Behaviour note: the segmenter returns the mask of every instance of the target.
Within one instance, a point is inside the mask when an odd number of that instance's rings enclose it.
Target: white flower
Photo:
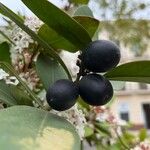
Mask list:
[[[0,69],[0,80],[4,80],[6,84],[18,85],[19,83],[19,81],[17,80],[15,76],[9,76],[8,72],[7,74],[3,69]]]
[[[37,32],[42,25],[44,23],[41,21],[36,17],[27,17],[25,20],[25,25],[29,27],[32,31]]]
[[[5,79],[9,76],[8,72],[7,74],[3,69],[0,69],[0,80]]]
[[[15,85],[15,86],[19,84],[19,82],[15,76],[11,76],[5,80],[6,82],[6,84],[10,84]]]
[[[81,139],[84,137],[84,129],[86,122],[85,116],[82,111],[83,110],[78,109],[78,105],[76,103],[73,107],[68,110],[60,112],[53,110],[51,112],[58,115],[59,116],[63,117],[69,121],[70,123],[74,125]]]
[[[28,46],[32,43],[36,43],[35,42],[30,36],[14,23],[12,23],[10,29],[6,28],[4,31],[14,43],[16,45],[12,45],[11,49],[10,53],[11,51],[11,58],[14,65],[16,60],[17,62],[17,56],[20,56],[18,55],[23,53],[21,52],[25,51],[23,50],[30,47]],[[36,17],[26,17],[24,23],[27,26],[32,30],[37,33],[39,29],[42,25],[43,23]]]
[[[78,74],[79,68],[76,64],[76,62],[78,58],[79,52],[73,53],[68,52],[66,51],[62,51],[60,54],[60,56],[64,62],[71,73],[73,77],[76,77],[77,72]]]

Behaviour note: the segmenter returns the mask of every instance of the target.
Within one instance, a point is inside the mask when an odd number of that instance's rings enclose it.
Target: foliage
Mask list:
[[[22,38],[19,34],[19,39],[13,38],[9,39],[9,35],[4,34],[7,38],[9,44],[5,41],[0,44],[0,53],[4,55],[0,55],[0,65],[6,72],[1,72],[0,77],[0,99],[5,109],[1,110],[0,115],[0,146],[5,150],[12,148],[15,150],[20,149],[41,149],[39,150],[51,149],[55,146],[59,146],[72,150],[80,149],[81,145],[80,139],[75,130],[76,126],[80,132],[80,125],[77,125],[78,119],[76,123],[77,116],[82,123],[81,116],[83,111],[88,124],[85,128],[85,137],[81,137],[91,145],[94,143],[97,147],[97,150],[102,148],[105,149],[129,149],[144,141],[148,136],[144,128],[139,134],[138,141],[135,141],[135,136],[127,132],[118,133],[118,129],[126,130],[116,123],[115,118],[107,107],[104,108],[100,107],[92,107],[86,104],[79,98],[78,103],[74,110],[70,110],[70,115],[73,119],[72,125],[62,118],[60,114],[52,111],[47,105],[45,99],[45,94],[40,95],[42,92],[47,90],[49,85],[62,78],[67,78],[71,80],[74,80],[67,66],[61,57],[62,50],[73,53],[74,52],[80,54],[89,42],[91,42],[97,32],[99,21],[93,17],[93,13],[88,6],[80,6],[75,12],[74,16],[69,15],[55,6],[51,3],[45,0],[22,0],[25,5],[43,22],[37,31],[28,26],[25,21],[26,17],[21,17],[2,4],[0,2],[0,13],[4,15],[7,18],[8,22],[15,22],[18,26],[14,28],[17,33],[21,32]],[[104,28],[110,32],[110,38],[114,37],[113,40],[124,40],[125,34],[122,34],[121,28],[126,32],[132,23],[134,28],[139,29],[139,25],[144,25],[148,26],[147,22],[141,21],[134,21],[130,18],[136,9],[143,9],[147,6],[141,4],[133,7],[130,11],[126,12],[127,4],[124,0],[121,4],[110,5],[106,0],[102,0],[100,4],[105,10],[111,7],[113,14],[116,19],[114,22],[102,21],[100,28]],[[149,80],[150,77],[149,68],[150,61],[137,61],[139,62],[134,62],[123,64],[104,74],[109,80],[123,81],[129,81],[150,83]],[[7,71],[9,75],[13,75],[20,82],[16,85],[12,85],[13,80],[10,85],[7,84],[8,76]],[[87,0],[76,0],[71,1],[77,8],[78,4],[88,4]],[[137,44],[142,40],[137,38],[140,34],[140,30],[136,37],[127,38],[128,41],[134,40],[134,45],[136,40]],[[102,113],[106,113],[107,117],[103,121],[97,116]],[[27,39],[23,43],[21,50],[17,47],[25,36]],[[8,53],[17,50],[14,56],[18,55],[17,59]],[[142,31],[143,37],[149,37],[149,33],[143,32]],[[80,78],[80,71],[76,76],[76,83]],[[28,83],[33,81],[34,86],[30,87]],[[28,105],[26,106],[15,106],[17,105]],[[74,113],[78,110],[78,115]],[[59,114],[57,116],[51,113]],[[118,15],[118,9],[120,13]]]

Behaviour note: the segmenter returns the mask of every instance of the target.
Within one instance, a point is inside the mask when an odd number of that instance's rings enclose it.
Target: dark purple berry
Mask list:
[[[107,79],[100,75],[96,74],[89,74],[85,76],[84,76],[79,83],[79,93],[82,99],[87,103],[94,106],[99,106],[104,105],[110,101],[113,95],[113,88],[111,84]]]
[[[47,92],[46,96],[48,104],[54,109],[58,111],[62,111],[66,110],[70,108],[75,104],[79,94],[78,92],[78,88],[76,84],[69,80],[65,79],[62,79],[57,81],[51,86],[50,86]]]
[[[84,49],[82,54],[82,58],[81,58],[83,66],[90,71],[95,72],[105,72],[115,67],[116,67],[120,60],[120,50],[118,46],[112,42],[110,41],[102,40],[99,40],[92,42]]]

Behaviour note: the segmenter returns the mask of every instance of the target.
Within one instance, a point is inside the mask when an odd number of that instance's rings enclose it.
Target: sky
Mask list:
[[[33,15],[33,13],[20,1],[22,0],[0,0],[1,4],[2,3],[15,12],[19,12],[18,11],[22,13],[22,14],[29,15]],[[60,0],[50,0],[50,1],[59,7],[62,7],[62,3],[60,3]],[[4,23],[0,17],[0,24],[3,24]]]
[[[24,13],[31,14],[31,12],[26,8],[28,7],[24,7],[26,6],[20,1],[22,0],[0,0],[0,2],[7,6],[8,7],[15,11],[19,11],[18,10]],[[61,7],[61,5],[60,0],[49,0],[52,2],[56,5],[60,7]]]
[[[0,0],[0,2],[7,6],[9,8],[16,12],[18,11],[22,13],[22,14],[29,15],[33,15],[31,11],[20,1],[22,0]],[[142,12],[138,12],[135,16],[135,18],[150,19],[150,9],[148,10],[146,10]],[[62,4],[63,3],[59,1],[61,0],[48,0],[50,1],[59,7],[61,7],[65,4]],[[95,5],[93,4],[95,3],[91,3],[90,6],[91,8],[95,8],[97,11],[98,7]],[[150,0],[142,0],[142,2],[150,2]],[[4,23],[4,21],[3,23],[1,17],[0,19],[0,25]],[[99,18],[98,16],[98,12],[97,15],[95,12],[95,17],[98,18]],[[67,0],[64,0],[64,3],[66,3]],[[134,1],[141,1],[139,0],[131,0]],[[107,19],[111,19],[111,14],[110,17]]]

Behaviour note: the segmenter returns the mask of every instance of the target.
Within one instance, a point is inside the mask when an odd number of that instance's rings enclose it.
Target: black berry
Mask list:
[[[85,76],[84,76],[79,83],[79,93],[82,99],[87,103],[91,105],[96,106],[104,105],[110,101],[113,95],[113,88],[111,84],[107,79],[100,75],[96,74],[89,74]]]
[[[96,40],[98,41],[91,42],[84,50],[82,54],[82,58],[81,59],[84,67],[90,71],[95,72],[105,72],[113,68],[119,63],[120,59],[120,51],[118,46],[112,42],[104,40]]]
[[[62,79],[57,81],[51,86],[50,86],[47,92],[46,96],[48,104],[54,109],[59,111],[63,111],[68,109],[72,107],[76,102],[76,98],[77,99],[79,94],[78,93],[78,88],[72,81],[64,79]]]

